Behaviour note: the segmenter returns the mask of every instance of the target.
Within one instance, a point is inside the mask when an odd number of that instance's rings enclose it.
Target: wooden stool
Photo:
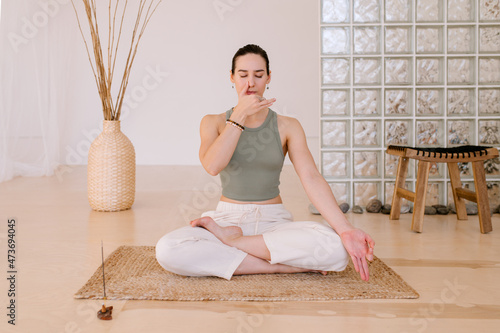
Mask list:
[[[388,146],[386,153],[399,156],[398,166],[390,216],[390,220],[398,220],[400,215],[401,197],[414,202],[412,222],[412,230],[416,232],[422,232],[429,171],[432,162],[447,163],[458,220],[467,220],[467,215],[464,199],[477,203],[480,227],[481,233],[487,233],[492,231],[492,227],[483,161],[500,156],[496,148],[476,146],[465,146],[450,148],[418,148],[399,146]],[[475,192],[462,187],[458,166],[458,162],[472,162]],[[404,189],[409,160],[411,158],[419,160],[415,193]]]

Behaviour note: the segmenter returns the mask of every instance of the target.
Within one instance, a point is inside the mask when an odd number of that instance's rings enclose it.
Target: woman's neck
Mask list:
[[[256,128],[262,125],[267,117],[268,116],[269,108],[267,108],[257,112],[257,113],[247,117],[245,121],[245,126],[251,128]]]

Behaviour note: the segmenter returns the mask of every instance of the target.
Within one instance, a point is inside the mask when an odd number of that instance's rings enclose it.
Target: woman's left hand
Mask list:
[[[369,273],[368,264],[366,260],[373,261],[373,251],[375,243],[371,237],[363,231],[359,229],[351,229],[341,233],[340,236],[343,243],[353,262],[355,269],[360,275],[362,280],[367,281],[369,280]]]

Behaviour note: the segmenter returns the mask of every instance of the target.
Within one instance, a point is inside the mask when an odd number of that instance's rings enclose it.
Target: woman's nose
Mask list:
[[[254,80],[250,79],[249,78],[248,84],[249,82],[249,87],[253,87],[254,85]]]

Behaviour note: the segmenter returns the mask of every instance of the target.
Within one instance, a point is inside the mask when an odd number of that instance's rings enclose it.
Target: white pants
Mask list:
[[[348,263],[349,257],[337,233],[327,224],[312,221],[298,222],[293,222],[291,213],[281,204],[260,205],[252,204],[235,204],[219,201],[216,211],[207,211],[201,216],[210,216],[219,226],[239,226],[245,236],[262,234],[266,245],[271,255],[270,264],[285,264],[291,266],[314,270],[333,271],[343,271]],[[168,233],[159,240],[156,246],[156,257],[160,265],[167,270],[177,274],[189,276],[217,276],[229,280],[247,254],[239,249],[225,245],[205,228],[187,226]]]

